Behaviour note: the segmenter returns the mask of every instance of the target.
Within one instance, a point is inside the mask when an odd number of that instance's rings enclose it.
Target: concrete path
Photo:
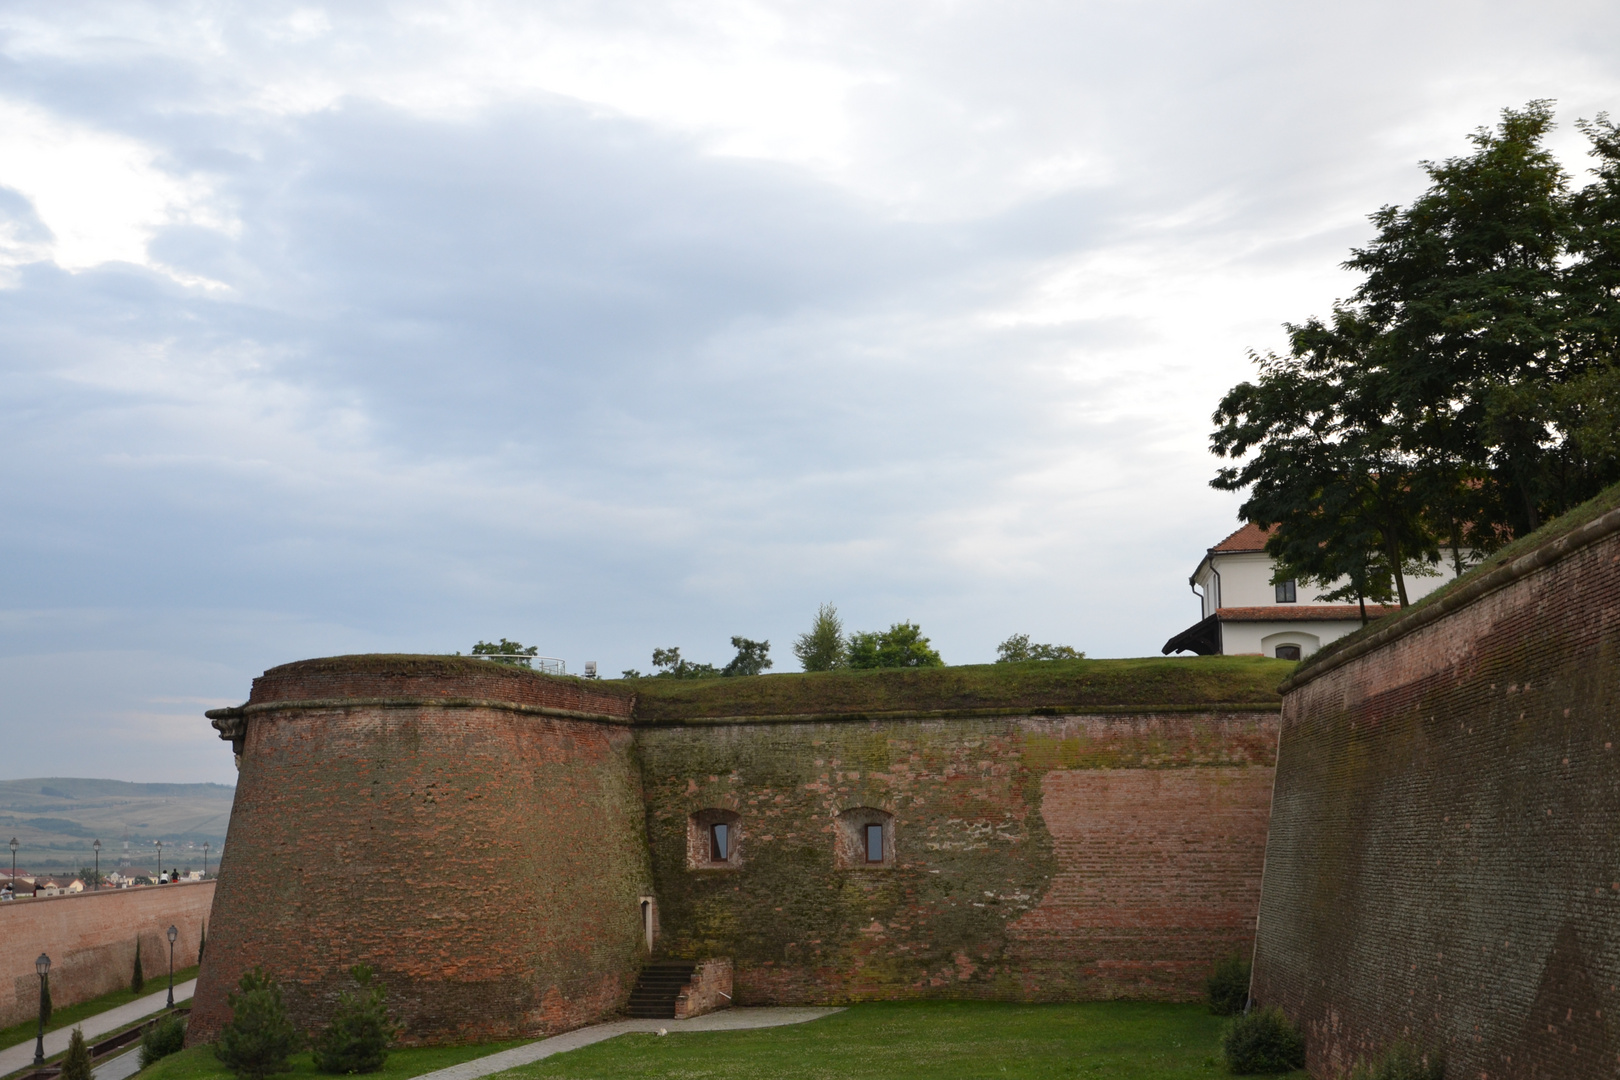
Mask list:
[[[802,1023],[843,1011],[839,1008],[810,1008],[766,1007],[725,1009],[687,1020],[630,1019],[590,1026],[419,1076],[414,1080],[473,1080],[631,1032],[656,1032],[663,1028],[670,1032],[737,1030],[763,1028]]]
[[[94,1067],[92,1074],[93,1080],[125,1080],[140,1070],[140,1049],[138,1043],[135,1049],[109,1058]]]
[[[45,1033],[44,1047],[47,1058],[66,1050],[74,1027],[81,1028],[86,1040],[93,1043],[99,1036],[108,1034],[164,1009],[168,993],[166,988],[121,1006],[87,1017],[78,1024]],[[25,1041],[0,1051],[0,1077],[31,1066],[34,1056],[35,1038],[31,1037]],[[192,998],[197,983],[194,979],[174,986],[174,995],[177,1003]]]

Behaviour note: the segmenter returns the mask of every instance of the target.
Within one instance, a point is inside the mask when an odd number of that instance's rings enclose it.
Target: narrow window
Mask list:
[[[716,862],[726,862],[729,854],[729,826],[725,823],[715,823],[710,826],[710,860]]]
[[[866,862],[871,863],[880,863],[884,861],[884,832],[882,824],[866,824],[865,832]]]
[[[1296,661],[1301,660],[1301,647],[1298,645],[1285,644],[1276,646],[1275,654],[1276,658],[1280,659]]]
[[[1291,579],[1275,584],[1275,598],[1277,603],[1296,603],[1296,581]]]

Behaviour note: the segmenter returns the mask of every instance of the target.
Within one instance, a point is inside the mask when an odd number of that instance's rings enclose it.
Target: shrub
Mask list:
[[[254,1080],[289,1071],[288,1057],[300,1047],[302,1039],[290,1020],[279,985],[259,967],[243,974],[237,990],[230,993],[227,1000],[232,1012],[232,1020],[222,1028],[215,1049],[215,1056],[236,1076]]]
[[[145,982],[142,965],[140,940],[137,935],[133,973],[131,984],[131,992],[138,994],[143,991]]]
[[[1389,1048],[1380,1062],[1376,1064],[1360,1064],[1351,1072],[1351,1080],[1444,1080],[1444,1059],[1438,1054],[1424,1055],[1411,1045],[1403,1042],[1398,1042]]]
[[[90,1051],[80,1028],[75,1027],[71,1033],[69,1047],[61,1062],[59,1080],[92,1080],[92,1067]]]
[[[163,1058],[183,1049],[186,1031],[186,1019],[179,1015],[171,1015],[149,1026],[141,1040],[139,1061],[142,1069]]]
[[[1257,1009],[1236,1018],[1229,1024],[1223,1037],[1223,1047],[1229,1072],[1239,1075],[1272,1074],[1283,1073],[1303,1067],[1305,1059],[1304,1039],[1294,1028],[1279,1008]]]
[[[380,1069],[385,1061],[394,1033],[386,1012],[384,986],[372,983],[373,971],[368,966],[360,965],[351,969],[351,974],[358,984],[358,992],[342,994],[330,1023],[317,1040],[314,1055],[315,1066],[322,1072],[338,1074],[370,1073]]]
[[[1217,962],[1211,974],[1206,981],[1206,991],[1210,1012],[1216,1015],[1229,1016],[1241,1013],[1247,1004],[1250,981],[1250,962],[1240,955],[1234,955]]]

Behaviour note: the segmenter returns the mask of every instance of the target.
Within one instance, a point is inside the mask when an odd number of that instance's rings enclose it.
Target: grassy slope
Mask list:
[[[1028,662],[921,669],[850,671],[697,680],[645,679],[627,681],[637,694],[634,714],[638,723],[655,723],[719,717],[842,714],[856,715],[912,711],[1173,705],[1242,704],[1275,705],[1279,700],[1275,686],[1295,668],[1291,662],[1255,657],[1200,657]]]
[[[144,989],[140,994],[131,993],[127,988],[69,1006],[54,1008],[46,1027],[47,1032],[76,1025],[88,1017],[126,1004],[140,997],[167,990],[168,978],[166,970],[160,977],[148,979]],[[0,1049],[35,1039],[38,1029],[37,1018],[0,1030]],[[196,977],[199,969],[194,967],[176,970],[174,979],[176,986]]]
[[[1572,510],[1544,524],[1540,529],[1505,546],[1483,560],[1460,577],[1420,599],[1403,610],[1375,621],[1355,633],[1332,642],[1301,664],[1300,671],[1308,669],[1354,643],[1362,637],[1389,627],[1436,602],[1467,583],[1509,563],[1548,542],[1558,538],[1620,506],[1620,484],[1616,484]]]
[[[1219,1060],[1219,1040],[1224,1021],[1196,1005],[1118,1002],[1053,1005],[965,1003],[868,1003],[811,1023],[754,1031],[626,1035],[498,1075],[504,1080],[633,1080],[679,1077],[688,1080],[980,1080],[985,1077],[1036,1080],[1083,1077],[1098,1080],[1186,1080],[1227,1076]]]
[[[522,1044],[521,1041],[468,1046],[394,1049],[381,1071],[367,1075],[378,1080],[404,1080]],[[234,1080],[232,1074],[217,1060],[210,1045],[190,1048],[160,1061],[138,1074],[140,1080]],[[291,1073],[281,1075],[296,1077],[325,1076],[314,1069],[311,1055],[307,1052],[293,1056]]]

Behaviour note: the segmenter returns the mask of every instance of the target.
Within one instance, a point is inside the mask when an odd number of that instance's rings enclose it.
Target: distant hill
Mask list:
[[[162,840],[165,866],[202,869],[202,844],[209,843],[208,868],[215,871],[225,838],[235,788],[218,784],[137,783],[97,779],[52,777],[0,781],[0,845],[14,837],[18,840],[17,865],[20,871],[51,873],[70,872],[95,862],[91,841],[100,838],[102,873],[123,867],[157,869],[155,841]],[[10,872],[10,850],[0,846],[0,869]]]

